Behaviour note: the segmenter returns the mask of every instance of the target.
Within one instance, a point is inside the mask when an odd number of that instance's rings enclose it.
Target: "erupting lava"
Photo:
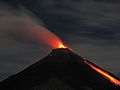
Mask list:
[[[30,37],[31,40],[39,42],[50,47],[54,49],[59,48],[69,48],[71,50],[66,44],[64,44],[62,40],[55,34],[51,32],[46,28],[42,26],[38,25],[35,25],[31,31],[28,32],[30,33],[25,33],[25,38],[26,36],[29,40]]]
[[[67,48],[67,46],[66,46],[61,42],[58,43],[58,48]]]
[[[107,79],[111,82],[115,84],[116,85],[120,85],[120,81],[116,79],[109,74],[103,70],[97,67],[90,63],[86,61],[84,62],[97,72]]]
[[[72,51],[74,51],[72,49],[67,46],[69,45],[64,44],[64,43],[58,36],[54,36],[54,39],[53,37],[49,38],[52,40],[46,42],[51,46],[51,47],[55,49],[58,48],[67,48]]]
[[[62,41],[58,43],[58,47],[56,48],[67,48],[72,51],[74,51],[66,45],[65,45]]]
[[[61,41],[58,37],[57,39],[53,39],[55,40],[51,39],[51,43],[50,41],[49,44],[52,48],[56,49],[54,48],[68,48],[68,46],[63,43],[62,40]]]

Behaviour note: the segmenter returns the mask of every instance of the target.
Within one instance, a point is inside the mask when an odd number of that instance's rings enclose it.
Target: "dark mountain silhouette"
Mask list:
[[[90,63],[93,64],[90,61],[86,60],[74,53],[68,49],[56,49],[52,51],[48,56],[32,65],[19,73],[8,78],[0,83],[0,90],[120,90],[120,86],[118,86],[112,83],[94,70],[88,65],[85,62],[85,61]],[[112,76],[116,78],[115,76],[110,73],[108,73]],[[96,67],[98,67],[97,65]]]

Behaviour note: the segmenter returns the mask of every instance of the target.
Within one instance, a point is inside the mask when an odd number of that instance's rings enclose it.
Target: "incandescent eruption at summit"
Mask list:
[[[117,80],[115,77],[111,76],[110,74],[105,71],[103,69],[101,69],[99,67],[94,66],[94,64],[87,62],[86,60],[84,62],[88,65],[94,70],[105,78],[108,79],[111,83],[115,84],[115,85],[120,86],[120,80]],[[57,39],[56,48],[62,48],[65,49],[65,48],[68,48],[68,46],[65,46],[63,43],[60,39]],[[69,48],[69,49],[73,51],[72,49]],[[55,45],[53,44],[54,47]],[[53,42],[54,43],[54,42]]]

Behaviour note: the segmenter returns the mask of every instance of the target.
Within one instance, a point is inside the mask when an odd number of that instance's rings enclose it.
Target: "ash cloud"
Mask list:
[[[51,32],[41,24],[36,20],[35,19],[35,18],[28,10],[24,8],[14,9],[6,4],[7,5],[1,4],[1,8],[0,13],[1,13],[0,20],[0,31],[4,32],[12,36],[14,36],[21,39],[22,40],[31,41],[39,43],[43,43],[45,45],[52,47],[52,46],[53,41],[56,45],[58,40],[59,41],[61,42],[61,41],[56,35]],[[38,19],[37,17],[36,19]]]

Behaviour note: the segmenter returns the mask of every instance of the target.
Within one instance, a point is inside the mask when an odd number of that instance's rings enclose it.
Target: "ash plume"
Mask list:
[[[0,33],[4,33],[6,35],[11,36],[18,40],[19,39],[20,41],[35,42],[49,46],[53,48],[56,48],[59,40],[60,44],[62,42],[56,35],[51,32],[46,28],[44,26],[41,20],[39,19],[32,13],[28,10],[25,8],[21,6],[18,7],[20,8],[14,9],[8,5],[3,3],[1,3],[0,8]]]

